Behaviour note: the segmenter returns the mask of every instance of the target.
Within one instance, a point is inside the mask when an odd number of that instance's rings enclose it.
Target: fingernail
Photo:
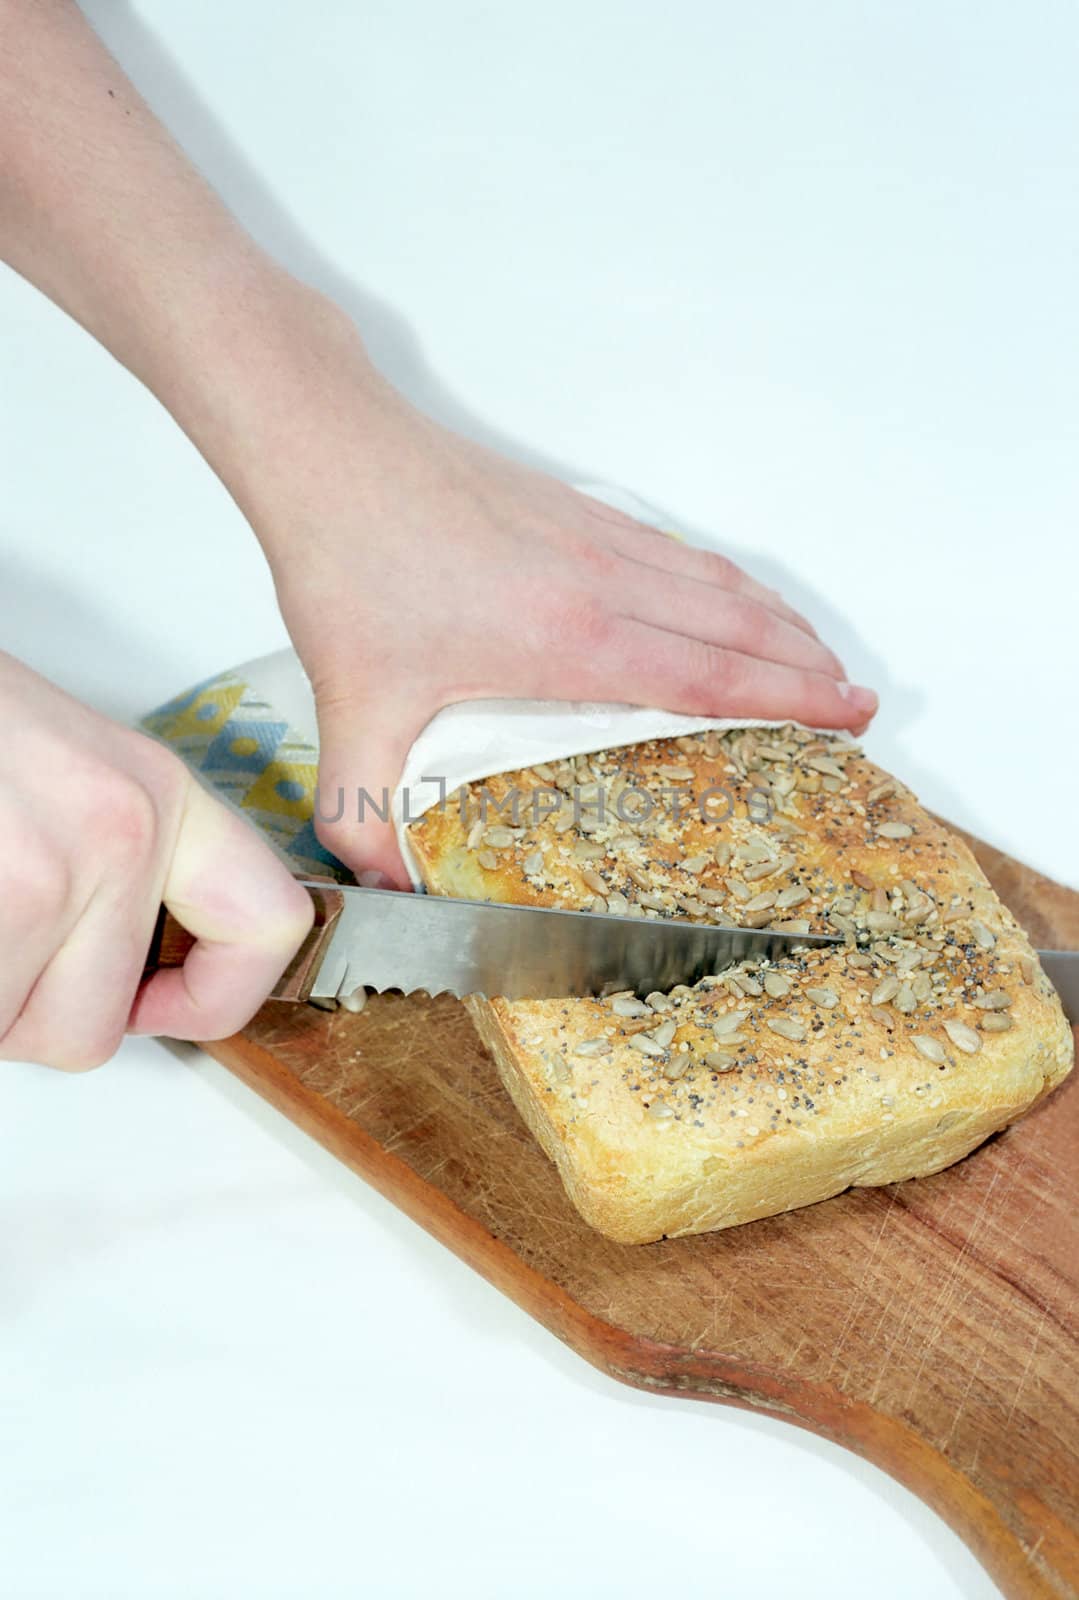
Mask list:
[[[393,889],[395,886],[392,880],[384,873],[375,869],[368,869],[360,872],[356,878],[359,885],[366,888],[381,889]]]
[[[840,694],[855,710],[864,715],[872,715],[877,709],[879,702],[878,694],[871,689],[843,681],[838,683],[837,687]]]

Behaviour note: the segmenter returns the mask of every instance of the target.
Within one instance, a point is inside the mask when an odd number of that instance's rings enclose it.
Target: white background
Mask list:
[[[351,309],[389,376],[441,419],[571,478],[621,482],[704,532],[793,598],[885,703],[867,746],[941,811],[1071,883],[1079,883],[1074,787],[1079,372],[1079,127],[1074,102],[1079,26],[1073,7],[959,3],[772,5],[601,0],[440,4],[435,0],[97,4],[89,11],[144,93],[263,242]],[[228,1596],[621,1595],[988,1597],[997,1592],[944,1524],[873,1468],[777,1421],[632,1392],[605,1381],[195,1050],[134,1040],[101,1072],[74,1081],[28,1066],[0,1075],[0,1588],[11,1600]],[[3,644],[99,706],[129,718],[212,671],[286,642],[260,554],[229,499],[155,402],[55,310],[9,273],[0,277],[0,568]]]

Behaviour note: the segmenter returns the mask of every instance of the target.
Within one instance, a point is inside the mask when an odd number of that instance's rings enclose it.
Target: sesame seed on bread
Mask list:
[[[648,742],[472,783],[411,826],[409,838],[426,886],[435,893],[515,903],[841,934],[842,947],[804,947],[775,962],[750,962],[664,996],[466,1002],[508,1091],[586,1220],[611,1238],[633,1243],[727,1227],[812,1203],[855,1185],[884,1184],[941,1170],[1022,1114],[1060,1082],[1072,1065],[1072,1034],[1026,936],[996,895],[965,844],[921,808],[913,794],[842,739],[789,726]]]

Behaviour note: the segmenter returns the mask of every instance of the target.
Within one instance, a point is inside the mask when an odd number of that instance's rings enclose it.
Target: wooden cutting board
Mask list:
[[[269,1003],[242,1034],[208,1048],[217,1058],[594,1365],[636,1387],[757,1408],[802,1425],[873,1460],[933,1506],[964,1538],[1008,1597],[1079,1597],[1079,1070],[1029,1117],[944,1173],[880,1190],[855,1190],[807,1209],[715,1234],[634,1247],[611,1243],[581,1222],[553,1169],[523,1126],[461,1005],[448,999],[374,996],[361,1016]],[[1079,896],[968,837],[993,885],[1040,946],[1079,948]]]

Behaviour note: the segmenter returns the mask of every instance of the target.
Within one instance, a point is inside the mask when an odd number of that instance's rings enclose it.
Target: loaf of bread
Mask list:
[[[954,1162],[1028,1110],[1064,1077],[1073,1062],[1072,1032],[1030,945],[962,842],[923,810],[909,790],[871,764],[855,745],[790,726],[647,743],[499,776],[467,787],[413,825],[409,836],[428,890],[453,896],[650,917],[674,917],[843,935],[842,947],[805,947],[773,963],[748,963],[667,994],[518,1002],[471,1000],[470,1011],[513,1100],[585,1219],[610,1238],[633,1243],[723,1228],[823,1200],[853,1185],[877,1185],[929,1174]]]

